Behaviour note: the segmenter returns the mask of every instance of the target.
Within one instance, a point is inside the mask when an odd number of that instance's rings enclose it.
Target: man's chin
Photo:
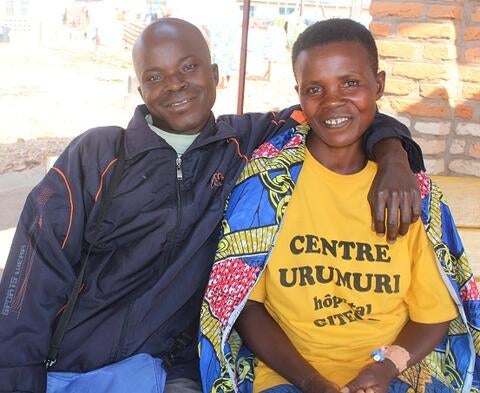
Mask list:
[[[183,124],[170,124],[170,129],[166,130],[172,133],[188,135],[191,134],[196,134],[200,132],[203,128],[204,124],[199,125],[198,123],[193,124],[191,123],[184,124],[186,123],[181,123]]]

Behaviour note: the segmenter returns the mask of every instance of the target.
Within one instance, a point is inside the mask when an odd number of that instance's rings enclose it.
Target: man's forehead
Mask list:
[[[160,39],[190,40],[204,40],[203,36],[199,29],[187,22],[179,19],[162,19],[151,24],[142,32],[141,37],[144,41],[154,41]]]
[[[153,54],[153,52],[165,50],[170,51],[174,50],[178,52],[183,52],[182,56],[210,56],[207,44],[202,34],[198,29],[186,22],[180,21],[184,23],[170,22],[156,23],[147,27],[140,37],[133,50],[140,52],[144,55]]]

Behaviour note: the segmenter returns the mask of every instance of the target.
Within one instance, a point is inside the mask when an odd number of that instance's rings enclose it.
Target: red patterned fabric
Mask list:
[[[209,303],[212,312],[220,321],[223,328],[227,325],[229,318],[233,311],[243,299],[247,299],[248,292],[253,286],[257,272],[262,269],[259,267],[253,267],[244,263],[238,258],[231,258],[214,264],[210,277],[208,288],[205,298]]]
[[[423,172],[421,172],[416,174],[417,181],[420,189],[421,197],[422,199],[429,195],[430,191],[430,184],[428,176]]]
[[[273,157],[277,155],[278,155],[279,151],[276,147],[269,143],[265,143],[256,150],[255,151],[252,155],[251,159],[254,159],[262,157],[267,158]]]
[[[479,295],[478,288],[475,281],[473,279],[468,282],[467,282],[463,288],[461,288],[460,293],[462,300],[477,300],[479,299]]]

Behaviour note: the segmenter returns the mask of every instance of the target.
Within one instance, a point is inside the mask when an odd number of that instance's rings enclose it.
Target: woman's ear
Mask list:
[[[384,71],[381,71],[377,73],[376,78],[377,89],[376,96],[376,100],[380,99],[383,96],[384,92],[385,85],[386,75]]]

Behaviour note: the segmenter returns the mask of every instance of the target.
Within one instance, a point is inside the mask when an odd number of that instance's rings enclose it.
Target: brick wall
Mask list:
[[[380,58],[380,67],[387,72],[386,92],[379,105],[382,111],[393,114],[409,127],[415,139],[422,146],[428,171],[433,174],[470,175],[480,177],[480,0],[426,0],[420,1],[372,0],[370,10],[372,17],[370,28],[376,39]]]

